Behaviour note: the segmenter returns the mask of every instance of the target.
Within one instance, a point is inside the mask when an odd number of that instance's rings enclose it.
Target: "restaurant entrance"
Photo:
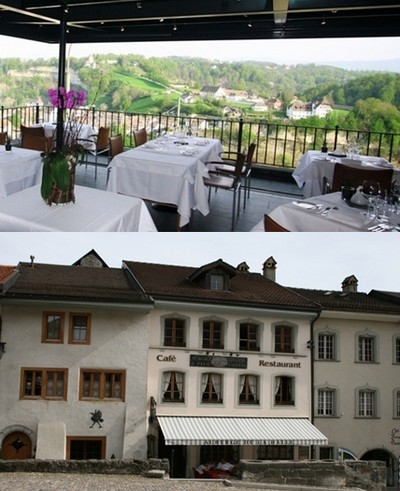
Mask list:
[[[159,430],[158,447],[158,458],[165,458],[169,460],[170,470],[170,478],[186,478],[187,451],[186,446],[182,445],[166,445],[165,442],[164,436],[160,428]]]

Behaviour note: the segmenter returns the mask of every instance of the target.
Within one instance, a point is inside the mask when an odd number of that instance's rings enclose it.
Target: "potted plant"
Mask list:
[[[62,86],[57,89],[50,89],[48,92],[51,104],[56,108],[65,112],[66,120],[63,130],[63,136],[60,148],[56,147],[50,152],[42,153],[43,165],[41,191],[41,196],[48,205],[54,204],[63,204],[75,201],[74,184],[75,186],[75,172],[76,166],[82,159],[85,152],[84,148],[79,141],[79,134],[83,123],[76,113],[76,108],[83,105],[86,96],[85,92],[72,90],[68,91]],[[60,131],[59,127],[56,131]]]

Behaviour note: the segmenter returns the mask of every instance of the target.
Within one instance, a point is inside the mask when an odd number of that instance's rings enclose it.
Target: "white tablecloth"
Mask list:
[[[72,130],[73,136],[82,139],[82,144],[86,149],[91,150],[95,150],[95,143],[93,142],[93,138],[89,139],[93,135],[98,133],[91,125],[85,124],[78,124],[76,127],[67,123],[65,126],[65,131]],[[53,137],[56,129],[56,125],[52,123],[42,123],[44,128],[46,137]],[[90,141],[86,141],[84,140],[92,140]]]
[[[4,146],[0,144],[0,198],[4,198],[12,194],[20,191],[28,187],[33,186],[41,182],[42,164],[41,153],[38,151],[13,147],[10,152],[6,152]]]
[[[374,220],[363,215],[364,210],[362,208],[349,206],[346,202],[341,199],[341,193],[337,192],[307,199],[306,201],[296,201],[284,204],[279,206],[269,213],[270,217],[287,229],[292,232],[367,232],[368,228],[377,223]],[[251,230],[255,232],[264,231],[264,223],[261,221]],[[311,209],[303,208],[304,203],[316,204],[321,205],[318,209]],[[320,213],[330,207],[326,215]],[[393,217],[395,222],[400,221],[395,219],[398,215]]]
[[[144,202],[140,199],[127,196],[123,196],[91,188],[75,186],[76,202],[63,205],[56,205],[48,206],[41,198],[39,186],[35,186],[0,200],[0,232],[38,231],[51,232],[55,231],[76,232],[153,232],[158,231]]]
[[[207,139],[191,137],[182,138],[174,136],[168,136],[149,142],[144,145],[117,155],[110,164],[110,171],[107,190],[141,198],[159,203],[176,204],[180,218],[179,224],[181,227],[189,223],[192,209],[198,209],[204,216],[209,213],[206,187],[203,181],[203,177],[208,176],[208,170],[204,163],[208,161],[220,160],[219,155],[223,149],[220,141],[216,139]]]
[[[303,197],[308,198],[312,196],[317,196],[323,194],[323,181],[325,176],[332,184],[333,175],[335,164],[343,162],[345,158],[334,157],[319,151],[307,151],[300,159],[296,168],[292,175],[298,186],[303,189]],[[387,167],[392,167],[392,165],[384,159],[375,157],[360,156],[357,160],[362,161],[359,165],[367,167],[371,169],[381,169]],[[393,177],[400,181],[400,170],[395,169]]]

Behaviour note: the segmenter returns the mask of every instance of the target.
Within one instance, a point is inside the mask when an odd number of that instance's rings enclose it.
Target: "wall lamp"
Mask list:
[[[5,349],[6,343],[4,342],[0,342],[0,360],[6,351]]]

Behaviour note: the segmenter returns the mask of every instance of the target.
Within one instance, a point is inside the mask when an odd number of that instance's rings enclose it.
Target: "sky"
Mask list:
[[[312,63],[329,63],[335,61],[365,61],[368,67],[368,61],[394,60],[399,58],[399,38],[383,38],[325,39],[301,39],[257,40],[221,41],[149,42],[145,43],[81,44],[73,45],[70,53],[72,57],[83,57],[94,53],[137,54],[148,57],[186,56],[218,60],[241,61],[245,60],[258,61],[268,61],[281,64]],[[0,46],[8,48],[0,50],[0,58],[17,57],[24,59],[58,57],[58,46],[2,36],[0,36]]]
[[[123,260],[198,267],[220,259],[235,267],[245,260],[251,272],[262,273],[262,264],[272,255],[277,263],[276,281],[284,286],[328,290],[341,290],[341,283],[347,276],[355,275],[358,280],[358,291],[368,293],[371,289],[400,292],[400,234],[396,233],[297,233],[293,234],[233,233],[149,233],[0,233],[0,265],[16,265],[20,262],[29,262],[32,254],[36,263],[63,264],[72,264],[93,249],[99,254],[109,267],[121,267]]]

